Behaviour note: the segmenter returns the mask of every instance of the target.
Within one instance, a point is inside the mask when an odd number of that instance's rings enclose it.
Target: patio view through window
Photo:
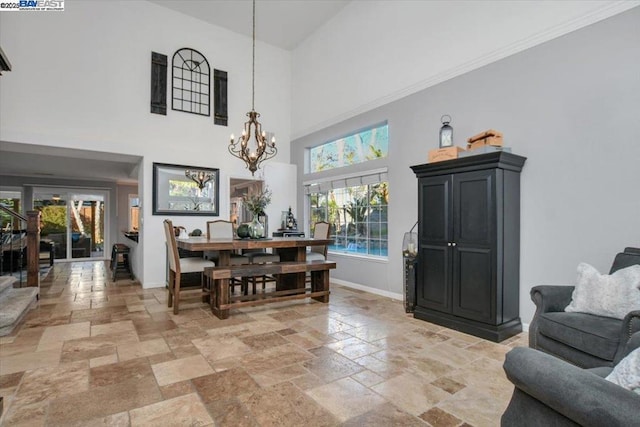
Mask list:
[[[373,170],[385,164],[380,162],[372,163],[372,170],[363,171],[360,165],[356,174],[348,172],[355,169],[347,167],[387,157],[389,144],[388,125],[386,122],[309,149],[309,174],[322,172],[319,182],[310,183],[305,186],[312,234],[315,222],[325,221],[330,223],[330,237],[336,242],[327,249],[334,253],[357,254],[367,256],[388,257],[388,228],[387,217],[389,193],[386,168]]]
[[[328,248],[330,252],[346,253],[387,257],[388,253],[388,226],[387,222],[388,200],[388,182],[384,181],[373,184],[357,185],[323,191],[311,192],[309,196],[311,225],[313,234],[313,224],[319,221],[325,221],[330,223],[330,237],[336,242]]]

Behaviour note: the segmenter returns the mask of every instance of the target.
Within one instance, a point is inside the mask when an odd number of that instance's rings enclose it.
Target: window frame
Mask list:
[[[308,233],[312,235],[314,221],[326,221],[331,224],[330,237],[337,242],[344,242],[343,248],[331,244],[328,249],[329,253],[338,255],[364,257],[369,259],[388,260],[389,240],[389,224],[388,220],[389,194],[389,183],[386,168],[367,173],[346,175],[318,182],[305,182],[305,210],[308,220]],[[366,221],[353,220],[353,214],[347,214],[347,204],[358,198],[367,200],[364,215],[355,215],[366,217]],[[374,193],[371,188],[384,185],[383,193],[375,191],[375,197],[384,197],[384,201],[373,203]],[[330,202],[332,198],[339,205],[333,208],[338,210],[331,213]],[[367,245],[365,251],[358,250],[363,242]],[[374,212],[378,212],[376,222],[371,221]],[[372,241],[378,241],[378,248],[372,248]],[[315,197],[321,198],[322,202],[313,202]],[[372,230],[378,229],[377,236],[372,235]],[[354,250],[347,249],[351,244],[355,244]],[[359,210],[352,205],[352,212]],[[341,206],[335,200],[340,198]]]
[[[307,173],[313,174],[337,171],[341,171],[346,169],[363,165],[373,161],[379,161],[388,158],[389,148],[389,125],[387,121],[383,121],[361,129],[345,134],[344,135],[307,148],[305,157],[306,169]],[[327,150],[331,150],[331,146],[336,145],[335,149],[338,151],[340,141],[344,141],[350,138],[362,138],[362,135],[372,131],[376,131],[383,128],[386,135],[386,150],[383,155],[363,159],[359,161],[351,163],[343,163],[331,167],[313,170],[314,161],[313,160],[314,151],[323,147],[327,147]],[[343,143],[342,148],[348,151],[354,148],[347,144]],[[345,153],[340,151],[338,158],[344,159]],[[371,149],[375,149],[371,143],[367,146]],[[365,153],[360,153],[366,157]]]

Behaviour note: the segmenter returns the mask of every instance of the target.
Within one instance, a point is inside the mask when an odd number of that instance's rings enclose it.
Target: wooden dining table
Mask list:
[[[308,246],[323,246],[333,244],[333,239],[298,237],[279,237],[255,239],[223,238],[209,238],[204,237],[190,237],[186,239],[176,238],[177,245],[180,249],[191,251],[218,251],[219,255],[215,266],[229,266],[231,253],[246,250],[266,249],[270,248],[280,256],[280,261],[306,261],[306,252]],[[297,273],[278,278],[277,289],[292,289],[305,287],[305,273]]]

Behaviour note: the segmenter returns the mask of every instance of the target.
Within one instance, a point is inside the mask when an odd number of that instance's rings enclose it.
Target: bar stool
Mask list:
[[[112,251],[110,267],[113,272],[112,281],[116,281],[117,272],[120,270],[123,270],[129,274],[131,279],[133,280],[134,276],[131,269],[129,257],[130,249],[127,245],[121,243],[117,243],[112,246]]]

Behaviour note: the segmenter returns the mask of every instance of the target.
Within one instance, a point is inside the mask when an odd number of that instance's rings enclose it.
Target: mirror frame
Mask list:
[[[153,215],[182,215],[205,216],[219,216],[219,169],[215,168],[206,168],[202,167],[160,163],[153,162]],[[213,179],[206,184],[200,192],[195,182],[184,175],[186,170],[202,171],[212,173]],[[170,181],[175,181],[182,182],[187,187],[192,187],[192,190],[202,194],[201,195],[177,196],[170,194],[171,190]],[[201,203],[207,204],[209,207],[205,210],[198,208]],[[194,205],[192,209],[185,203],[191,203]],[[170,198],[174,198],[173,202]]]

